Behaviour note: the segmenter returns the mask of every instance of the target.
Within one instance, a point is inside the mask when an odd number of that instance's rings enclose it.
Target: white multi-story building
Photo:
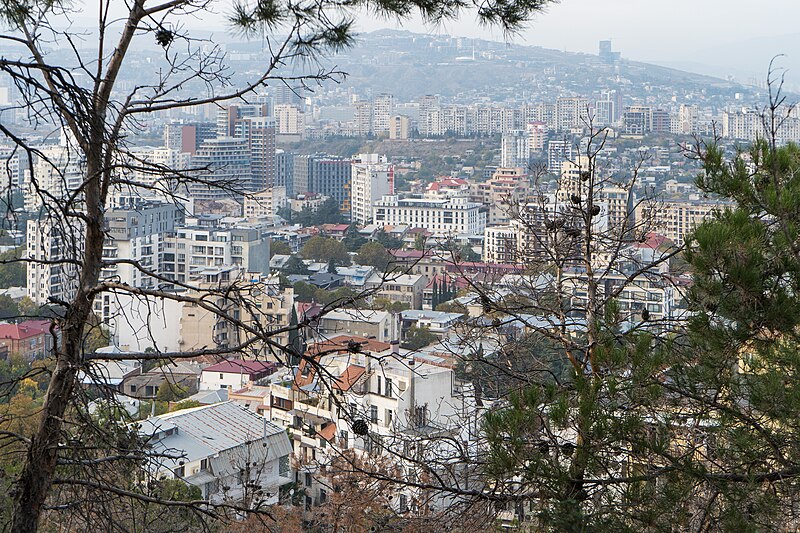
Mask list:
[[[62,146],[44,147],[40,149],[42,156],[36,158],[33,167],[33,177],[28,169],[23,173],[25,185],[25,210],[34,212],[43,206],[41,194],[46,194],[48,198],[59,199],[79,188],[83,182],[84,166],[81,158],[70,147]]]
[[[225,502],[234,503],[247,499],[249,504],[268,505],[279,503],[280,487],[292,481],[290,458],[292,448],[285,429],[268,421],[263,417],[233,402],[225,402],[173,412],[148,419],[137,425],[139,433],[157,455],[144,466],[152,479],[178,479],[200,488],[203,499],[218,504]]]
[[[62,301],[67,301],[74,296],[78,281],[78,268],[74,261],[80,261],[84,244],[83,227],[74,227],[46,219],[27,221],[27,232],[26,255],[31,260],[26,263],[27,277],[27,295],[37,306]]]
[[[351,211],[351,221],[358,224],[367,224],[371,222],[373,217],[372,207],[382,196],[393,194],[394,190],[394,173],[393,166],[388,163],[386,157],[375,154],[361,154],[354,158],[351,169],[350,207]]]
[[[415,197],[401,198],[396,195],[388,195],[374,203],[374,223],[379,226],[396,225],[407,225],[412,227],[423,228],[435,234],[444,235],[482,235],[486,224],[486,210],[482,204],[470,201],[469,197],[454,197],[442,199],[422,198]]]
[[[187,184],[187,193],[193,200],[216,200],[238,196],[237,190],[247,190],[250,185],[252,176],[251,157],[247,139],[234,137],[221,137],[205,141],[200,147],[192,162],[193,167],[207,169],[200,172],[199,180]]]
[[[548,127],[546,123],[538,121],[530,122],[526,125],[526,129],[528,136],[529,152],[543,152],[545,148],[548,135]]]
[[[236,228],[213,228],[194,226],[186,226],[175,228],[175,278],[181,282],[186,282],[191,273],[212,267],[239,266],[249,272],[258,272],[264,274],[269,273],[269,238],[261,226],[250,224],[238,224]]]
[[[390,94],[381,94],[374,98],[372,119],[373,121],[373,132],[377,135],[388,135],[390,130],[390,119],[394,114],[394,96]]]
[[[515,130],[502,134],[501,147],[501,166],[506,168],[517,167],[527,168],[530,155],[530,138],[527,132],[522,130]]]

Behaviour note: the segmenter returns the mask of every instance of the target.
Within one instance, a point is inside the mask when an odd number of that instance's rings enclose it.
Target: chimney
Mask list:
[[[391,348],[391,353],[394,355],[399,355],[400,351],[400,341],[398,340],[393,340],[390,342]]]

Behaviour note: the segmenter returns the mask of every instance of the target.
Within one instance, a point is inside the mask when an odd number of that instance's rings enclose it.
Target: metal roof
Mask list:
[[[157,417],[161,420],[175,425],[181,434],[192,438],[206,446],[215,452],[219,452],[233,448],[247,442],[286,432],[284,429],[270,422],[263,417],[233,402],[229,401],[216,404],[178,411]]]

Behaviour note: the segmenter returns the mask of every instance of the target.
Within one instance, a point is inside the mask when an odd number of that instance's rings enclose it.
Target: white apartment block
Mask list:
[[[379,136],[389,134],[390,128],[390,120],[394,113],[394,96],[390,94],[381,94],[374,98],[372,116],[373,132]]]
[[[354,158],[352,165],[350,197],[351,217],[352,222],[363,225],[371,222],[373,217],[373,204],[385,195],[394,194],[394,170],[392,165],[388,164],[386,157],[375,154],[362,154]]]
[[[216,139],[208,140],[201,145],[192,161],[193,167],[207,169],[199,173],[200,180],[186,185],[188,196],[195,200],[215,200],[229,198],[234,195],[232,188],[244,189],[251,183],[251,155],[247,139],[231,137],[221,137]]]
[[[258,272],[264,274],[269,273],[269,238],[260,226],[251,224],[240,224],[235,228],[212,228],[187,226],[176,228],[174,241],[175,263],[175,278],[181,282],[186,282],[192,273],[208,268],[230,266],[239,266],[249,272]]]
[[[722,134],[724,138],[738,139],[752,141],[759,137],[766,137],[765,119],[760,111],[752,109],[742,109],[733,111],[724,111],[722,119]],[[791,109],[778,109],[776,119],[781,121],[776,133],[778,144],[784,144],[788,142],[800,142],[800,117],[795,107]]]
[[[501,166],[506,168],[513,167],[518,167],[527,168],[530,155],[530,137],[526,131],[522,130],[514,130],[502,135],[501,146]]]
[[[693,200],[669,200],[652,204],[643,203],[637,206],[636,219],[638,224],[645,223],[674,242],[678,246],[683,244],[686,235],[716,211],[724,208],[725,204],[720,202]]]
[[[42,218],[42,220],[27,220],[27,232],[26,253],[28,258],[34,260],[26,263],[27,277],[27,296],[37,305],[49,304],[53,301],[69,301],[74,295],[78,281],[78,266],[71,262],[81,259],[84,246],[83,227],[72,227]],[[35,263],[36,259],[45,263]]]
[[[482,235],[486,224],[486,209],[482,204],[470,201],[468,197],[455,197],[442,199],[422,198],[401,198],[396,195],[387,195],[374,204],[374,223],[379,226],[396,225],[406,225],[417,228],[424,228],[437,235]]]
[[[25,185],[25,210],[30,211],[35,211],[42,207],[43,203],[39,191],[46,193],[50,197],[57,199],[61,198],[80,187],[83,182],[83,174],[84,170],[81,158],[67,146],[53,146],[40,148],[43,157],[37,157],[33,167],[33,177],[28,169],[23,173]]]
[[[483,253],[482,258],[484,262],[499,264],[512,264],[518,261],[519,257],[519,230],[517,225],[510,225],[500,226],[492,226],[485,228],[484,234]]]

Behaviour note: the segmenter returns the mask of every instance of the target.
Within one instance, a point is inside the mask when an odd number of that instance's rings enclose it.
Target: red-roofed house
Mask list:
[[[231,390],[239,390],[245,388],[248,384],[257,382],[269,376],[278,370],[275,362],[239,360],[227,360],[204,368],[201,374],[200,390],[214,390],[224,388]]]
[[[29,361],[39,358],[43,358],[53,348],[53,337],[50,331],[50,320],[30,320],[15,324],[0,324],[0,350],[12,354],[19,354]]]

